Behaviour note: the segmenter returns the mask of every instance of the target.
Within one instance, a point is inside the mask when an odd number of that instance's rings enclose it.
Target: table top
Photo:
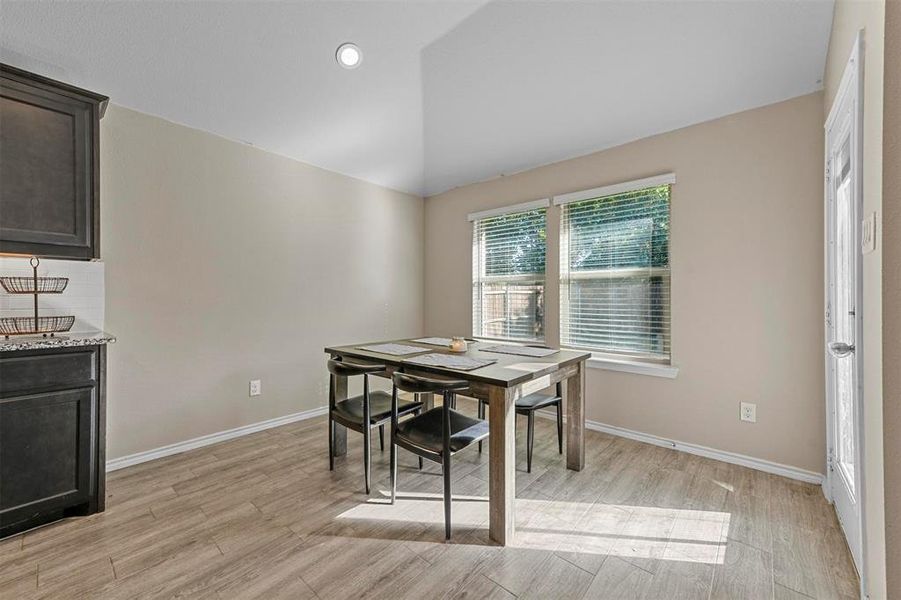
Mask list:
[[[511,387],[540,377],[559,369],[588,359],[592,354],[584,351],[562,350],[543,357],[530,357],[482,351],[480,348],[507,344],[511,342],[485,341],[470,341],[467,353],[451,353],[448,348],[416,342],[414,338],[360,343],[349,345],[325,347],[325,352],[331,355],[345,356],[365,362],[398,366],[407,366],[421,372],[428,372],[470,381],[476,381],[503,387]],[[361,349],[360,347],[388,343],[421,347],[424,353],[442,353],[475,358],[497,360],[492,364],[468,371],[406,363],[405,361],[422,354],[411,354],[402,356],[379,353]]]

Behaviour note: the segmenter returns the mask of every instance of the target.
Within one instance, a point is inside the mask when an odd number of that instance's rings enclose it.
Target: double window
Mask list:
[[[560,211],[559,253],[560,261],[559,296],[560,344],[565,347],[586,349],[615,358],[669,364],[671,355],[670,320],[670,192],[675,176],[667,175],[569,194],[553,199]],[[534,203],[469,216],[473,222],[473,332],[478,337],[515,340],[543,340],[547,209],[542,205]]]
[[[469,215],[473,225],[473,334],[478,337],[526,341],[543,341],[545,336],[544,323],[544,310],[547,200],[543,200],[507,208],[501,211],[488,211]]]

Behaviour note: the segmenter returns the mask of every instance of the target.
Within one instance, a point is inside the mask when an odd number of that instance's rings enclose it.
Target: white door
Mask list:
[[[861,359],[861,250],[859,236],[861,218],[860,87],[859,44],[856,43],[826,125],[826,332],[828,443],[828,464],[827,487],[856,565],[860,573],[862,556],[861,387],[860,369]]]

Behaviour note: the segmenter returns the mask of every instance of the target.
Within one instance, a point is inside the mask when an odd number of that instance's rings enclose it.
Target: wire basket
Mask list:
[[[39,277],[35,279],[34,277],[0,277],[0,284],[7,293],[14,294],[35,294],[33,293],[45,294],[49,293],[58,294],[63,292],[67,286],[69,279],[65,277]]]
[[[0,334],[7,336],[12,335],[39,334],[50,334],[68,331],[73,325],[75,320],[75,316],[42,316],[37,319],[37,328],[35,325],[35,317],[6,317],[0,318]]]
[[[67,331],[74,325],[75,316],[39,316],[38,298],[41,293],[61,293],[66,287],[68,283],[68,278],[60,277],[38,277],[38,267],[41,260],[37,257],[32,257],[29,261],[33,269],[33,277],[0,277],[0,284],[9,294],[29,294],[33,296],[33,317],[0,317],[0,335],[7,337],[14,335],[41,334],[45,336]]]

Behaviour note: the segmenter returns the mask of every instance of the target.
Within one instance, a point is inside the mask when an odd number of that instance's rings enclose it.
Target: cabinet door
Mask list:
[[[0,530],[49,512],[89,501],[91,480],[93,422],[98,403],[95,386],[75,389],[20,395],[0,399]]]
[[[22,253],[73,258],[90,258],[95,256],[96,232],[94,228],[96,183],[95,177],[97,105],[5,76],[0,79],[0,213],[0,252]]]

